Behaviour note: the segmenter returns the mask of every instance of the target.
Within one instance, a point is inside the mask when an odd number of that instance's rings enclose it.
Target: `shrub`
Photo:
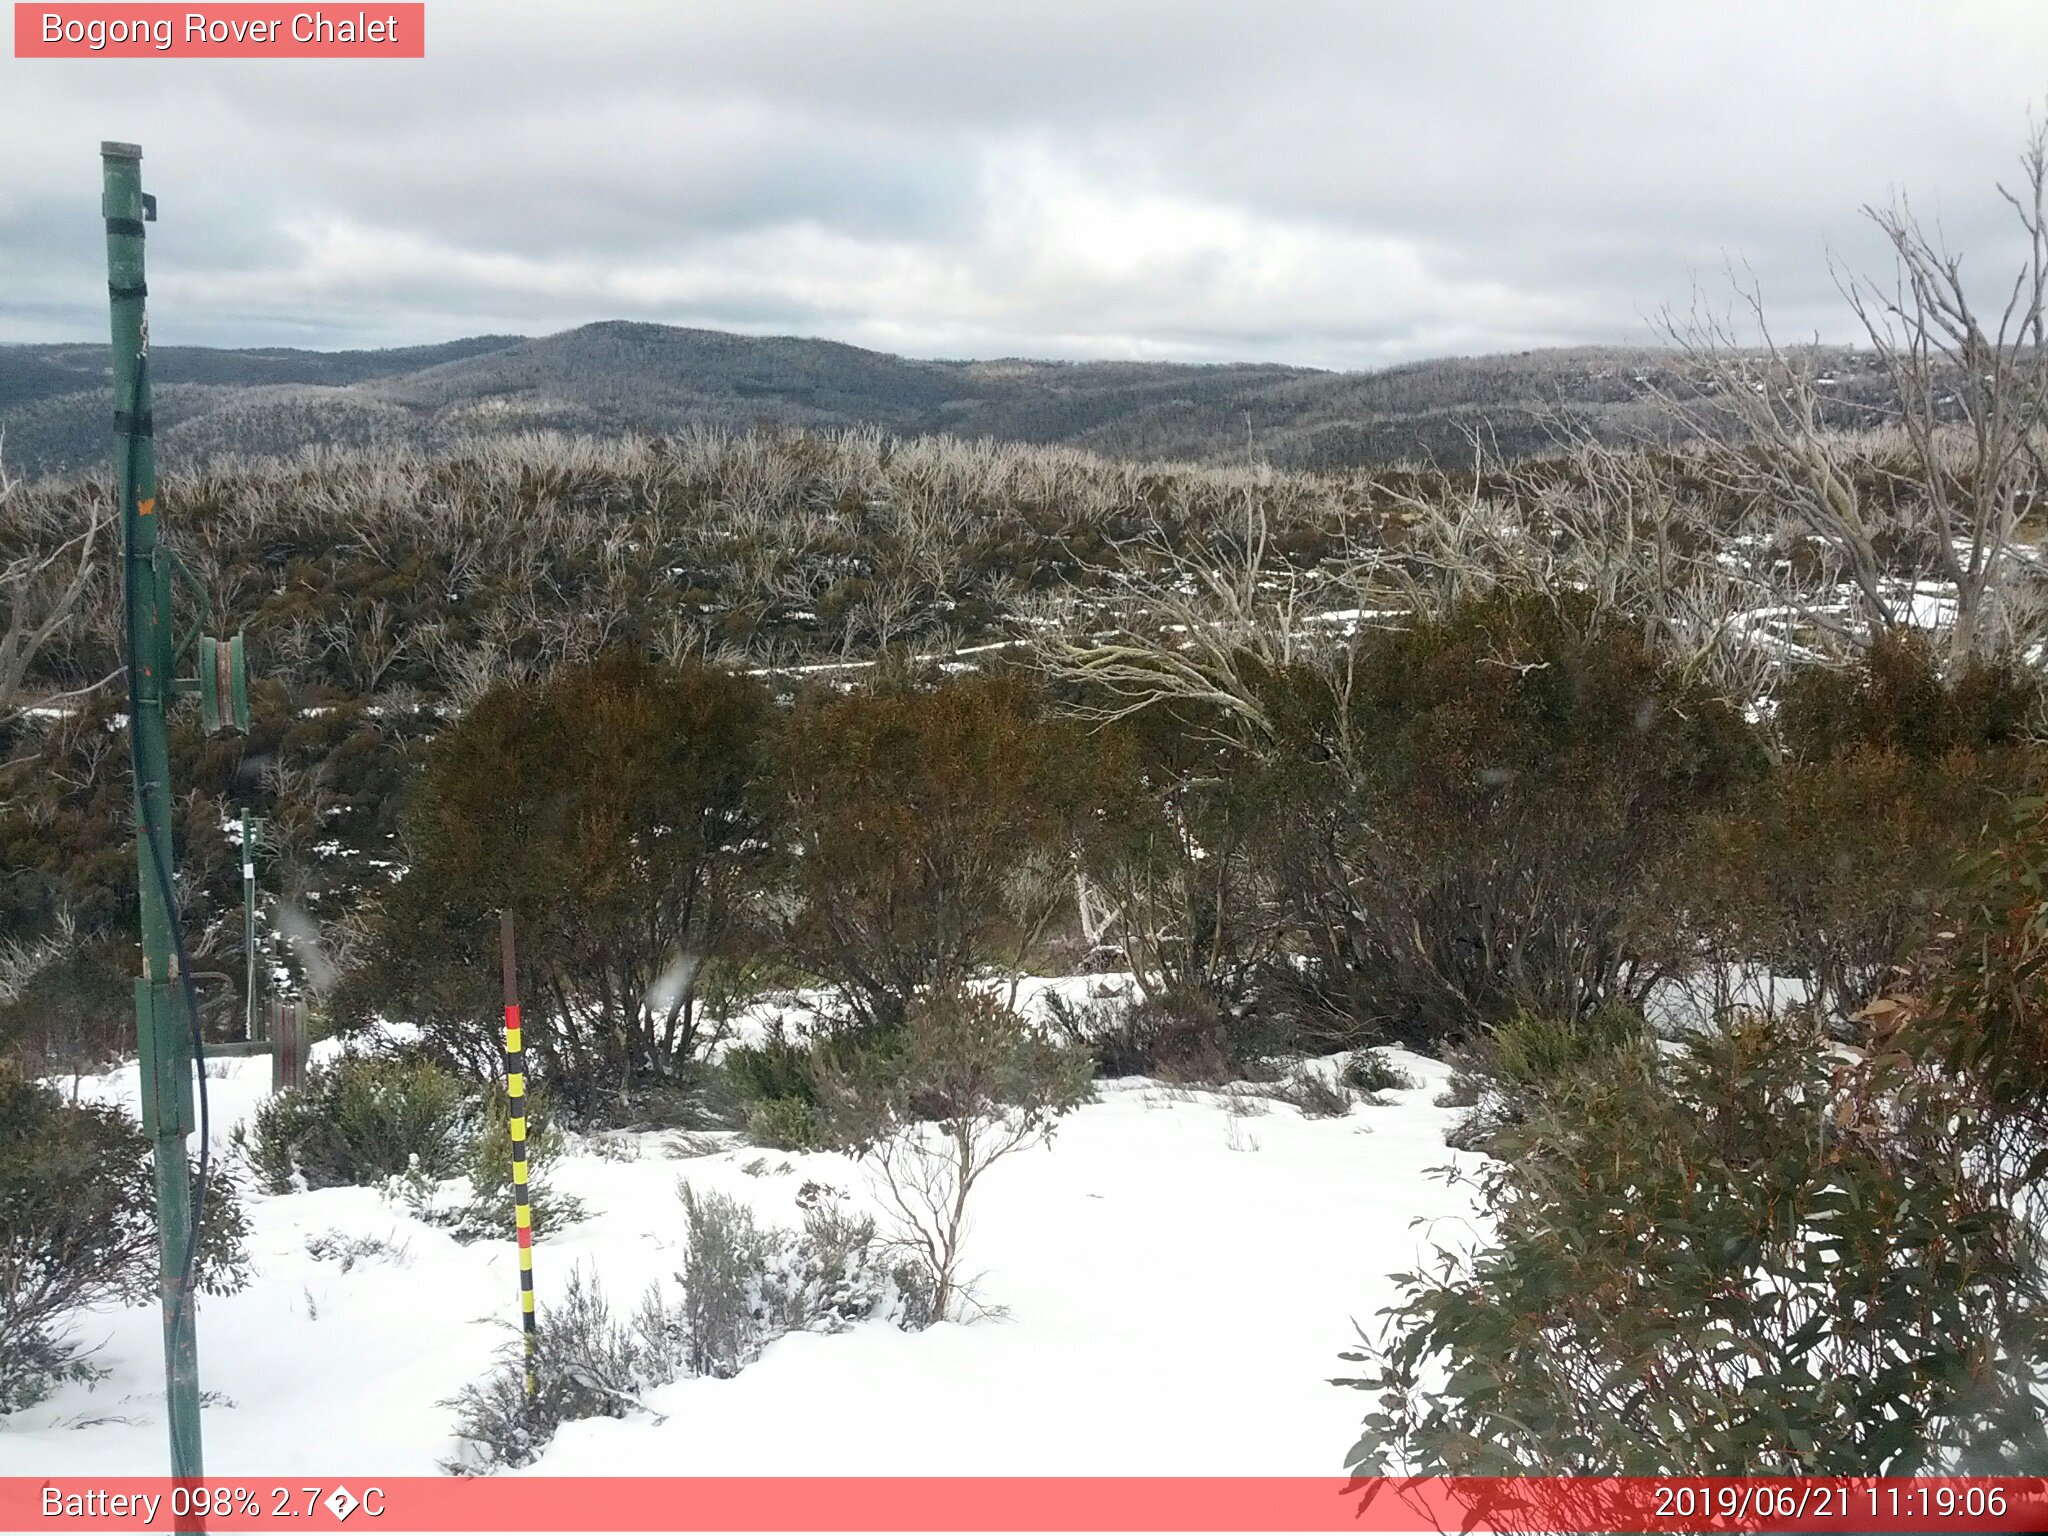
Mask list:
[[[804,1099],[792,1097],[763,1100],[754,1105],[748,1117],[745,1134],[748,1141],[758,1146],[787,1151],[807,1150],[820,1145],[821,1131],[817,1105]]]
[[[785,775],[792,907],[781,936],[791,958],[835,989],[856,1025],[869,1031],[896,1027],[920,996],[956,989],[989,963],[1016,971],[1072,899],[1072,850],[1089,828],[1096,794],[1096,744],[1077,724],[1047,718],[1043,701],[1013,677],[981,677],[924,690],[812,696],[800,701],[789,726]]]
[[[445,1218],[459,1236],[470,1240],[510,1237],[514,1231],[513,1150],[509,1122],[509,1101],[502,1088],[495,1088],[470,1132],[463,1170],[470,1182],[471,1198]],[[563,1150],[564,1138],[550,1111],[547,1094],[530,1089],[522,1100],[527,1127],[523,1148],[528,1168],[527,1191],[530,1217],[534,1233],[553,1232],[583,1218],[584,1206],[576,1198],[559,1194],[551,1186],[550,1169]]]
[[[843,1063],[827,1063],[823,1079],[826,1135],[832,1144],[867,1160],[877,1173],[878,1192],[900,1228],[896,1236],[930,1281],[932,1317],[947,1318],[959,1298],[959,1268],[968,1202],[987,1169],[1012,1153],[1050,1138],[1059,1119],[1089,1096],[1090,1063],[1084,1052],[1048,1043],[998,998],[966,990],[920,1001],[897,1035]]]
[[[749,1210],[724,1195],[697,1196],[686,1183],[679,1186],[689,1241],[679,1301],[670,1302],[658,1287],[650,1288],[630,1321],[615,1320],[597,1282],[572,1269],[560,1304],[539,1309],[536,1352],[529,1362],[523,1339],[506,1345],[493,1372],[454,1397],[462,1450],[442,1465],[449,1472],[474,1473],[528,1465],[536,1458],[564,1421],[624,1415],[651,1388],[686,1375],[733,1376],[781,1334],[803,1330],[834,1332],[875,1313],[889,1300],[891,1285],[881,1274],[874,1223],[821,1205],[809,1211],[801,1230],[760,1226]],[[894,1303],[906,1322],[917,1319],[921,1299],[914,1288]],[[531,1368],[536,1390],[530,1399],[525,1382]]]
[[[775,1018],[757,1044],[731,1046],[722,1055],[719,1063],[732,1089],[743,1102],[754,1103],[793,1100],[809,1104],[817,1102],[817,1085],[810,1043],[791,1034],[781,1017]]]
[[[1890,1060],[1841,1064],[1823,1041],[1773,1018],[1746,1017],[1688,1039],[1668,1065],[1640,1052],[1557,1081],[1522,1124],[1506,1127],[1475,1183],[1486,1242],[1470,1253],[1442,1253],[1430,1274],[1405,1276],[1383,1340],[1348,1357],[1373,1368],[1351,1384],[1380,1394],[1350,1459],[1360,1473],[1515,1475],[1908,1473],[2039,1465],[2048,1452],[2039,1393],[2048,1382],[2048,1330],[2034,1248],[1984,1167],[1986,1125],[1954,1083]]]
[[[1411,1089],[1417,1086],[1413,1079],[1393,1066],[1382,1051],[1374,1048],[1366,1048],[1351,1052],[1339,1074],[1339,1082],[1369,1099],[1384,1092]]]
[[[2037,1232],[2048,1218],[2048,800],[2026,796],[2011,803],[1996,842],[1962,865],[1944,920],[1946,926],[1889,995],[1874,1002],[1858,1018],[1872,1029],[1871,1049],[1882,1058],[1907,1061],[1977,1095],[1968,1112],[1981,1129],[1980,1166]]]
[[[2039,720],[2042,700],[2038,683],[2012,661],[1972,657],[1948,675],[1928,636],[1910,632],[1878,634],[1855,668],[1813,667],[1796,674],[1783,691],[1778,722],[1790,759],[1819,762],[1868,746],[1921,762],[1935,762],[1959,751],[1988,755],[2024,743]]]
[[[1296,788],[1283,766],[1223,739],[1211,709],[1178,702],[1147,707],[1123,721],[1097,775],[1105,790],[1104,827],[1087,846],[1087,874],[1114,910],[1115,961],[1148,997],[1202,998],[1227,1014],[1241,1011],[1285,944],[1282,916],[1273,899],[1270,861],[1264,856],[1277,804]]]
[[[687,1070],[709,1029],[699,1002],[706,969],[742,961],[752,944],[741,917],[762,889],[766,841],[761,793],[772,751],[769,702],[754,680],[700,666],[664,667],[620,651],[533,683],[496,686],[435,742],[414,788],[405,824],[408,871],[381,902],[369,962],[345,978],[334,1006],[342,1023],[360,1027],[380,1012],[418,1020],[437,1050],[481,1079],[497,1073],[498,908],[515,911],[526,1050],[566,1116],[632,1115],[646,1087],[670,1084]]]
[[[463,1444],[455,1456],[442,1462],[444,1472],[472,1474],[526,1466],[536,1459],[562,1423],[577,1419],[623,1416],[648,1388],[669,1379],[665,1313],[658,1303],[644,1307],[632,1323],[615,1322],[597,1281],[572,1268],[559,1304],[539,1308],[534,1353],[529,1358],[523,1337],[505,1345],[492,1372],[442,1404],[457,1409],[456,1436]],[[529,1370],[536,1389],[530,1397],[526,1390]]]
[[[1525,1012],[1475,1037],[1457,1051],[1452,1086],[1454,1096],[1469,1102],[1473,1111],[1445,1139],[1459,1148],[1489,1149],[1503,1127],[1521,1122],[1543,1096],[1585,1070],[1611,1071],[1631,1059],[1646,1057],[1654,1050],[1652,1037],[1640,1011],[1612,1003],[1579,1020],[1559,1020]]]
[[[0,1061],[0,1413],[37,1402],[58,1381],[92,1379],[97,1373],[68,1334],[68,1323],[81,1309],[111,1303],[139,1303],[156,1293],[159,1263],[151,1142],[130,1118],[109,1106],[67,1104],[57,1093]],[[202,1289],[218,1295],[239,1290],[246,1281],[246,1223],[234,1184],[216,1164],[207,1181],[196,1276]]]
[[[248,1145],[252,1164],[271,1193],[345,1185],[373,1185],[408,1173],[433,1181],[460,1173],[469,1151],[470,1107],[463,1085],[445,1070],[423,1059],[349,1054],[309,1068],[302,1085],[271,1097],[256,1112]]]
[[[1354,1102],[1354,1095],[1343,1082],[1335,1081],[1305,1064],[1290,1072],[1284,1081],[1269,1092],[1269,1096],[1294,1106],[1306,1119],[1339,1118],[1348,1113]]]
[[[690,1373],[724,1378],[737,1374],[777,1337],[795,1331],[835,1332],[875,1313],[883,1304],[889,1287],[879,1269],[880,1249],[873,1219],[841,1214],[830,1202],[813,1206],[800,1230],[760,1226],[749,1209],[721,1193],[698,1195],[686,1182],[678,1187],[685,1211],[688,1249],[680,1281],[682,1293],[679,1326],[685,1364]]]
[[[1105,999],[1079,1010],[1054,997],[1048,1005],[1054,1027],[1093,1056],[1097,1075],[1107,1078],[1142,1076],[1179,1084],[1214,1084],[1268,1074],[1267,1062],[1286,1046],[1286,1032],[1246,1010],[1233,1009],[1211,989],[1154,994],[1133,1000]]]
[[[1651,898],[1652,876],[1698,815],[1762,769],[1760,749],[1739,714],[1660,657],[1638,629],[1575,599],[1497,592],[1405,629],[1369,629],[1338,668],[1272,670],[1263,688],[1271,748],[1291,776],[1272,837],[1273,879],[1302,953],[1271,969],[1269,1000],[1295,1015],[1306,1040],[1343,1044],[1376,1034],[1429,1049],[1523,1010],[1568,1019],[1645,995],[1671,951],[1671,913]]]
[[[2037,687],[2007,666],[1976,660],[1947,677],[1924,639],[1885,637],[1852,669],[1810,669],[1788,683],[1778,716],[1786,758],[1704,825],[1667,874],[1667,904],[1687,910],[1717,975],[1732,968],[1801,978],[1824,1016],[1839,1025],[1885,985],[1893,968],[1908,961],[1952,891],[1957,864],[1984,848],[2000,795],[2036,790],[2048,776],[2041,752],[2024,734],[2039,712]]]
[[[18,946],[23,961],[38,960],[12,986],[0,981],[0,1056],[11,1057],[31,1071],[80,1073],[93,1070],[116,1060],[133,1045],[134,1011],[132,942],[76,943],[73,935],[63,934],[42,946]],[[0,952],[0,968],[8,958]]]

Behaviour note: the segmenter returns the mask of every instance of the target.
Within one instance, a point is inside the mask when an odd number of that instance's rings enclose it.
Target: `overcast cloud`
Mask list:
[[[0,342],[104,338],[97,146],[103,137],[138,141],[163,212],[150,246],[153,330],[159,342],[335,347],[407,344],[487,332],[540,334],[607,317],[823,337],[919,356],[1133,357],[1368,367],[1433,355],[1647,338],[1646,318],[1702,286],[1725,293],[1724,261],[1748,263],[1785,331],[1847,336],[1826,258],[1876,259],[1856,210],[1903,188],[1987,276],[2012,255],[1996,189],[2048,98],[2048,6],[2032,3],[1374,3],[1370,0],[1003,0],[707,0],[549,4],[429,0],[426,61],[0,61]]]

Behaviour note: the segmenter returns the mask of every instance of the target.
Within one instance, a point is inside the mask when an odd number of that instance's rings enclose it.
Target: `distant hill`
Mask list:
[[[823,340],[757,336],[607,321],[539,339],[489,335],[433,346],[331,353],[286,349],[161,348],[152,353],[153,408],[165,460],[193,464],[222,455],[280,455],[311,445],[433,444],[468,435],[545,428],[587,433],[670,432],[695,423],[740,428],[763,424],[822,429],[871,424],[899,436],[935,433],[1082,446],[1113,456],[1214,462],[1255,455],[1282,467],[1316,469],[1463,452],[1468,429],[1482,425],[1510,455],[1544,446],[1559,416],[1611,438],[1656,431],[1650,387],[1674,382],[1668,357],[1650,350],[1572,349],[1430,362],[1363,374],[1261,364],[913,360]],[[106,346],[62,344],[0,347],[0,422],[9,464],[32,473],[73,471],[104,460],[111,404]]]

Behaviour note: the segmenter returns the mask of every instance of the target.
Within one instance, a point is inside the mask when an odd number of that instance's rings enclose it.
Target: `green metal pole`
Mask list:
[[[186,1264],[193,1215],[186,1139],[194,1128],[192,1027],[179,977],[165,890],[173,863],[166,719],[174,662],[170,564],[159,544],[151,408],[146,369],[148,346],[144,252],[145,221],[154,217],[154,202],[141,193],[138,146],[103,142],[103,214],[106,222],[115,414],[114,467],[120,506],[139,878],[142,972],[135,989],[144,1129],[153,1141],[160,1242],[160,1269],[172,1476],[189,1480],[202,1476],[194,1298],[188,1292]]]
[[[257,952],[256,945],[256,860],[261,821],[250,816],[247,807],[242,807],[240,820],[244,908],[245,989],[245,1040],[254,1041],[258,1035]]]

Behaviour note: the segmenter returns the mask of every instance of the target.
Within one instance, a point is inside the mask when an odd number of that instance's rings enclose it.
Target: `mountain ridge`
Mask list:
[[[1339,372],[1285,364],[908,358],[825,339],[755,335],[628,321],[602,321],[541,337],[486,335],[421,346],[328,352],[291,348],[160,347],[151,354],[154,409],[164,462],[192,465],[231,455],[284,456],[310,444],[433,446],[480,433],[542,429],[603,435],[765,425],[823,431],[869,425],[899,436],[938,434],[1072,445],[1117,457],[1215,462],[1255,455],[1284,468],[1322,469],[1467,451],[1470,431],[1481,428],[1509,455],[1541,449],[1562,422],[1612,440],[1661,433],[1653,391],[1678,382],[1672,356],[1648,348],[1584,347],[1435,360],[1368,372]],[[79,472],[104,459],[110,408],[106,345],[78,342],[0,346],[0,425],[10,466],[31,474]]]

